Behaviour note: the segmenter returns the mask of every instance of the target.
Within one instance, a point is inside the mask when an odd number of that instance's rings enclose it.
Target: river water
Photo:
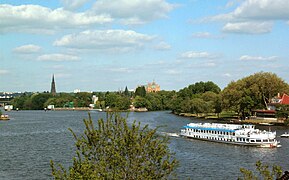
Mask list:
[[[84,111],[13,111],[8,113],[12,120],[8,121],[0,121],[0,179],[11,180],[26,180],[52,179],[49,161],[53,160],[62,164],[66,167],[70,166],[74,155],[74,138],[67,128],[71,128],[75,133],[82,133],[84,129],[83,119],[88,117],[88,113]],[[289,138],[277,138],[281,141],[282,147],[273,149],[237,146],[177,137],[171,137],[169,146],[172,152],[175,152],[175,156],[179,160],[180,164],[176,171],[177,179],[236,179],[241,175],[239,169],[243,167],[254,170],[254,165],[257,160],[271,164],[277,164],[282,166],[284,170],[289,170],[289,160],[288,156],[289,150]],[[160,126],[159,133],[178,133],[181,127],[190,122],[200,122],[204,120],[176,116],[166,111],[164,112],[156,112],[130,113],[128,120],[130,124],[135,120],[139,121],[143,125],[148,124],[151,129]],[[95,123],[99,118],[103,118],[107,115],[102,112],[91,111],[91,115]],[[277,136],[289,130],[284,127],[269,127],[273,130],[277,130]],[[268,126],[257,128],[268,130]]]

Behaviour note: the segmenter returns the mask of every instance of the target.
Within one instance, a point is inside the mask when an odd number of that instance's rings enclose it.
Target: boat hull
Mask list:
[[[192,139],[204,141],[206,141],[218,143],[223,143],[232,145],[247,146],[255,147],[266,148],[270,148],[281,147],[281,145],[277,143],[279,142],[268,143],[264,144],[265,143],[260,144],[262,143],[242,143],[231,141],[214,140],[205,138],[199,138],[183,135],[179,135],[182,137]]]

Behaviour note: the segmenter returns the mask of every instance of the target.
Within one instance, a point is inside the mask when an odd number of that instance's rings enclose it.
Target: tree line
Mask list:
[[[270,99],[280,93],[289,93],[289,85],[282,79],[273,73],[267,72],[259,72],[235,81],[230,82],[223,90],[212,81],[202,82],[197,82],[177,91],[163,91],[147,93],[144,86],[136,88],[135,92],[129,92],[127,88],[122,92],[97,92],[89,93],[85,92],[75,93],[59,93],[56,97],[48,93],[25,94],[15,98],[11,101],[15,108],[24,109],[31,109],[38,110],[47,107],[47,105],[52,104],[56,107],[68,107],[70,102],[75,107],[88,107],[92,102],[92,95],[95,95],[99,98],[94,107],[100,109],[110,108],[110,109],[119,111],[128,110],[132,105],[136,108],[146,108],[150,111],[165,110],[170,110],[177,114],[183,113],[202,114],[214,113],[218,115],[220,113],[226,111],[234,112],[243,118],[251,115],[252,110],[257,109],[266,109]],[[278,112],[276,116],[288,118],[289,107],[281,105],[277,107]]]

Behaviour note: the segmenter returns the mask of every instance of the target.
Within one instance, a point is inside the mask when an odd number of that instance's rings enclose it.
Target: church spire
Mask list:
[[[56,89],[54,77],[54,73],[52,77],[51,89],[51,93],[54,97],[56,94]]]

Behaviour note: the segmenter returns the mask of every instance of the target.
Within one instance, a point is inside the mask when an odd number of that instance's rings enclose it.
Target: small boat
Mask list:
[[[284,134],[280,135],[280,137],[285,138],[289,138],[289,133],[285,132]]]
[[[259,125],[270,126],[274,125],[275,124],[269,123],[259,123]]]
[[[3,113],[0,117],[0,120],[10,120],[9,116],[7,115],[3,115]]]
[[[255,130],[255,125],[247,125],[231,124],[209,123],[189,123],[182,129],[180,135],[185,137],[197,139],[201,140],[217,142],[230,144],[247,146],[264,147],[272,148],[275,147],[281,147],[280,143],[276,139],[276,131],[274,132],[256,129]]]

